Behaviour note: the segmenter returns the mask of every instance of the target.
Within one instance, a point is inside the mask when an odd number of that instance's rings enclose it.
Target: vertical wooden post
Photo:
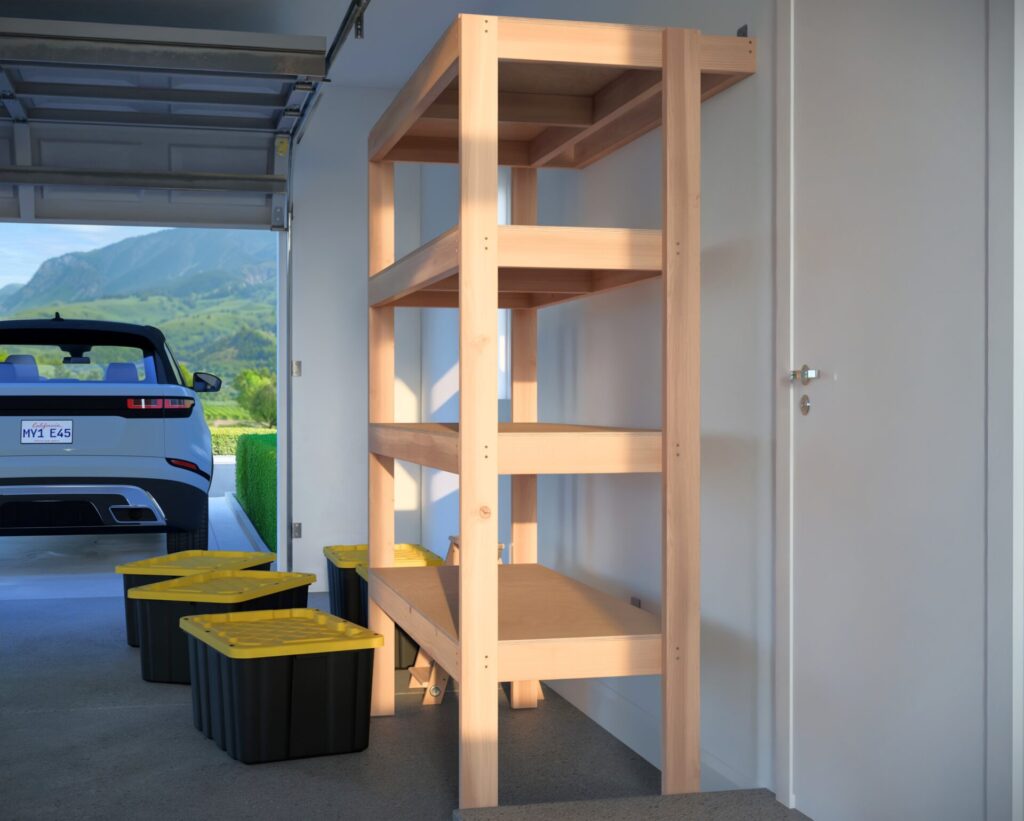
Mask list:
[[[700,277],[700,118],[701,102],[700,33],[692,29],[665,29],[663,43],[663,144],[664,170],[663,277],[664,299],[663,518],[663,746],[662,793],[698,792],[700,790]]]
[[[459,684],[460,748],[460,808],[497,806],[498,795],[498,568],[494,547],[498,543],[497,402],[497,308],[498,104],[497,17],[466,15],[460,16],[459,137],[460,187],[460,269],[459,288],[460,354],[460,416],[459,441],[461,566],[459,571],[461,672]]]
[[[511,422],[529,423],[538,421],[537,354],[537,308],[511,310]],[[512,475],[511,480],[511,562],[516,563],[536,563],[538,559],[537,530],[537,475]],[[511,220],[512,224],[537,225],[537,170],[532,168],[512,168],[511,173]],[[540,694],[539,681],[516,681],[511,684],[510,702],[513,709],[536,708]]]
[[[394,421],[394,388],[395,366],[394,337],[394,308],[370,308],[368,320],[368,394],[369,398],[368,419],[370,423]],[[394,525],[394,459],[370,453],[369,458],[368,503],[369,558],[371,567],[385,567],[393,565]],[[395,250],[394,164],[370,162],[369,167],[368,192],[368,241],[369,274],[374,274],[393,263]],[[369,628],[384,636],[385,644],[375,652],[371,711],[374,716],[394,715],[395,691],[394,656],[395,628],[392,620],[371,599],[368,614]]]

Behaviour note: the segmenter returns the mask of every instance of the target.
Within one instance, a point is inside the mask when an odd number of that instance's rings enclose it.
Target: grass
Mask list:
[[[277,441],[276,433],[246,434],[238,440],[236,470],[236,495],[239,503],[268,547],[276,552],[277,518],[277,489],[276,485]]]
[[[210,427],[214,455],[236,455],[237,451],[239,438],[248,435],[267,435],[274,436],[276,442],[276,430],[253,425],[216,426],[212,425]]]
[[[216,425],[245,423],[255,427],[255,423],[249,411],[236,402],[226,401],[218,401],[207,399],[201,399],[205,417],[211,428]]]

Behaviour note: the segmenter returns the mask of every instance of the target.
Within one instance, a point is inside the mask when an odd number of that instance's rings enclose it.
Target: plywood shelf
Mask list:
[[[499,474],[531,475],[543,474],[641,473],[660,471],[662,462],[662,436],[657,430],[535,423],[504,423],[499,425],[497,452],[497,469]],[[455,473],[459,472],[459,426],[455,424],[431,423],[373,423],[369,430],[369,449],[373,453]]]
[[[660,230],[609,228],[556,227],[529,225],[501,225],[497,231],[499,307],[514,308],[540,307],[632,284],[660,275],[662,264],[662,239]],[[372,307],[458,307],[460,229],[455,227],[369,278],[369,300]]]
[[[543,566],[527,564],[501,566],[498,575],[498,681],[653,675],[661,673],[661,630],[659,617]],[[372,599],[457,681],[461,674],[459,631],[459,567],[371,568],[369,585]]]
[[[521,167],[586,167],[661,124],[662,28],[503,17],[489,17],[497,32],[499,164]],[[369,137],[370,160],[389,162],[458,163],[459,94],[457,23],[438,43],[375,126]],[[701,98],[705,101],[756,71],[756,42],[753,38],[700,35]]]

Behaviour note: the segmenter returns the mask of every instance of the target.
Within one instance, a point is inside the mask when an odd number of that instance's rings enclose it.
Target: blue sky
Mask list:
[[[163,229],[154,227],[88,225],[66,225],[27,223],[0,223],[0,287],[13,282],[23,283],[28,281],[42,262],[49,258],[76,251],[87,251],[107,245],[125,238]]]

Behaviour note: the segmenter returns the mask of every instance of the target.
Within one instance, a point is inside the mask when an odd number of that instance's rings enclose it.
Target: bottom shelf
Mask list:
[[[660,674],[662,667],[661,624],[656,616],[541,565],[501,565],[499,569],[499,629],[498,674],[500,681],[586,678]],[[370,594],[380,607],[454,678],[459,679],[459,567],[446,566],[415,568],[378,568],[370,570]]]

